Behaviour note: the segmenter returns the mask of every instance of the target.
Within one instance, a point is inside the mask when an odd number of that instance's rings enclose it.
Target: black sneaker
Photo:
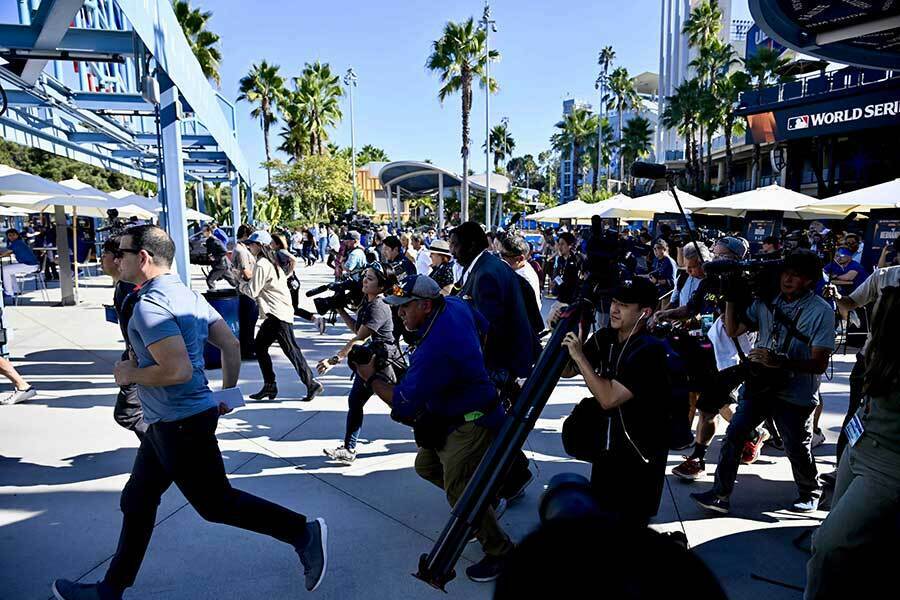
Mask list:
[[[701,493],[692,493],[690,496],[698,506],[706,510],[723,514],[728,514],[730,511],[730,503],[728,498],[723,498],[717,495],[713,490]]]
[[[818,510],[819,498],[815,496],[799,496],[791,505],[790,511],[801,513],[811,513]]]
[[[505,565],[505,557],[499,557],[487,555],[477,563],[466,568],[466,574],[473,582],[489,582],[498,578]]]
[[[101,582],[93,584],[83,584],[77,583],[64,579],[56,579],[52,585],[52,593],[57,600],[121,600],[122,596],[114,591],[107,585]]]
[[[327,527],[323,518],[318,518],[314,521],[307,523],[307,532],[310,539],[303,549],[296,549],[304,569],[306,584],[306,589],[311,592],[318,588],[325,576],[327,567]]]

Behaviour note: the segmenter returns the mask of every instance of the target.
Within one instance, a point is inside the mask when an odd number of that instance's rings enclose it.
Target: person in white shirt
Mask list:
[[[427,275],[431,272],[432,264],[430,253],[424,244],[424,240],[422,235],[418,233],[414,233],[411,237],[411,244],[416,254],[415,262],[417,274]]]
[[[527,281],[534,294],[535,299],[538,310],[540,310],[542,305],[541,298],[539,279],[534,269],[528,261],[528,257],[530,253],[530,247],[527,241],[519,235],[509,235],[500,238],[500,256],[514,271],[518,275]]]

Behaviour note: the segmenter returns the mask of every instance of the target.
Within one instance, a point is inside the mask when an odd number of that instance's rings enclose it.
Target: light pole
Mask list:
[[[354,212],[358,210],[358,200],[356,180],[355,147],[355,131],[354,114],[353,91],[357,84],[357,76],[350,66],[345,75],[343,81],[348,86],[350,99],[351,133],[351,172],[353,207]]]
[[[486,170],[485,190],[486,194],[485,207],[485,225],[490,229],[491,219],[491,183],[490,185],[491,163],[490,122],[490,111],[489,107],[490,89],[490,54],[489,35],[491,31],[496,32],[497,30],[495,21],[491,19],[489,3],[486,0],[482,19],[479,23],[485,32],[485,88],[486,94],[485,101],[485,133],[486,137],[485,148]]]
[[[505,116],[501,118],[501,123],[503,131],[504,151],[504,157],[508,158],[509,149],[508,146],[508,138],[509,140],[508,128],[509,118]],[[498,229],[502,226],[503,204],[503,195],[499,193],[497,202],[498,212],[497,225]],[[509,174],[507,172],[507,180]]]

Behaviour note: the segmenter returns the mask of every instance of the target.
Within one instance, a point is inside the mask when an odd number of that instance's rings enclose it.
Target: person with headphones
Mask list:
[[[581,374],[593,397],[582,400],[575,411],[587,416],[592,428],[589,437],[600,441],[592,455],[591,483],[601,509],[636,525],[645,526],[658,510],[664,483],[668,452],[669,402],[669,374],[664,343],[648,333],[647,326],[657,303],[657,287],[647,279],[637,278],[620,283],[612,295],[609,327],[596,332],[585,342],[575,333],[568,333],[562,342],[572,359],[561,375],[566,378]]]

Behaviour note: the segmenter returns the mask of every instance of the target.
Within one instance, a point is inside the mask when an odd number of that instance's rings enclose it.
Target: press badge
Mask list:
[[[862,435],[864,431],[864,427],[858,415],[855,414],[845,427],[844,431],[847,436],[850,446],[855,446]]]

